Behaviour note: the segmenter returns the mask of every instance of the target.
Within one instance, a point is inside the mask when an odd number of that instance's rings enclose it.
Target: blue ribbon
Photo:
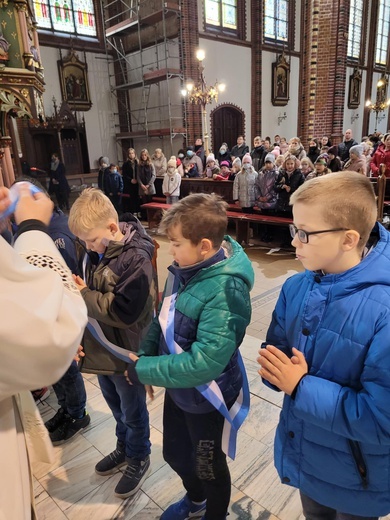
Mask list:
[[[219,387],[215,381],[201,385],[195,387],[224,417],[225,419],[222,441],[222,446],[223,450],[230,458],[234,460],[236,453],[236,440],[238,431],[248,414],[250,405],[250,399],[249,386],[245,368],[240,351],[237,349],[238,362],[243,378],[243,386],[236,401],[229,411]],[[165,297],[160,312],[159,319],[161,327],[166,343],[171,354],[180,354],[184,350],[174,341],[174,320],[176,299],[179,286],[179,280],[171,273],[169,273],[166,285]]]

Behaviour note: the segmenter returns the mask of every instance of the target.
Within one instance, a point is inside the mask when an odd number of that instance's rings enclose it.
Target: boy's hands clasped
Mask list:
[[[300,351],[295,348],[291,349],[294,355],[290,358],[279,349],[272,345],[267,345],[267,347],[259,350],[260,355],[256,360],[261,366],[258,372],[262,378],[277,387],[288,395],[291,395],[299,382],[308,372],[308,366],[304,356]]]

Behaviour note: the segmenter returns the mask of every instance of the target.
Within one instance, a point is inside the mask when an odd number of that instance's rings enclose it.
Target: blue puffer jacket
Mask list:
[[[146,338],[142,343],[140,355],[145,354],[136,363],[136,373],[140,382],[165,387],[176,404],[182,409],[191,413],[207,413],[213,410],[213,406],[194,387],[216,380],[227,403],[237,396],[242,385],[242,377],[237,361],[237,350],[243,340],[246,328],[250,321],[251,307],[249,292],[253,284],[254,274],[250,261],[240,245],[229,237],[225,237],[225,243],[229,256],[223,260],[198,270],[195,275],[179,288],[176,302],[174,328],[175,340],[185,352],[179,354],[169,355],[169,351],[163,337],[158,319],[154,320]]]
[[[355,267],[343,273],[323,276],[308,271],[291,277],[283,286],[265,342],[277,346],[290,356],[293,345],[303,352],[309,367],[309,374],[301,380],[295,399],[285,396],[275,442],[275,464],[282,482],[295,486],[316,501],[343,512],[363,516],[382,516],[390,512],[390,234],[378,224],[379,240],[374,249]]]

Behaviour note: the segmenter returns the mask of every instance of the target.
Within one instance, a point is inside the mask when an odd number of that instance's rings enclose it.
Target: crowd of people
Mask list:
[[[128,149],[128,156],[123,164],[121,174],[117,165],[109,163],[108,157],[99,158],[99,186],[110,199],[118,211],[130,212],[137,216],[141,216],[140,205],[151,201],[156,192],[154,184],[157,177],[163,177],[163,193],[169,205],[180,199],[180,186],[182,177],[211,179],[219,181],[234,181],[233,197],[245,212],[252,212],[255,207],[261,211],[279,212],[283,215],[290,212],[289,199],[292,194],[303,182],[332,172],[347,171],[355,171],[367,176],[378,176],[380,164],[385,164],[386,168],[385,176],[390,177],[390,134],[373,134],[367,137],[363,137],[360,143],[354,140],[351,129],[347,129],[344,134],[344,140],[338,145],[333,145],[328,136],[310,139],[306,148],[298,137],[287,139],[276,134],[274,138],[255,136],[251,151],[242,136],[238,136],[236,144],[230,149],[227,143],[223,143],[215,154],[210,152],[206,155],[201,138],[197,139],[194,146],[178,150],[177,156],[166,158],[161,148],[157,148],[151,156],[146,149],[141,150],[139,160],[133,148]]]

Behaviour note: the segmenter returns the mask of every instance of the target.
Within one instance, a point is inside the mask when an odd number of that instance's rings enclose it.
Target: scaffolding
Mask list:
[[[103,12],[107,57],[110,61],[110,84],[112,94],[116,97],[118,109],[116,138],[124,149],[131,145],[134,139],[144,140],[148,143],[155,138],[169,138],[171,155],[173,152],[173,140],[178,135],[186,138],[186,120],[185,105],[180,96],[183,80],[181,61],[181,45],[182,39],[180,18],[181,12],[179,0],[168,1],[160,0],[113,0],[103,5]]]

